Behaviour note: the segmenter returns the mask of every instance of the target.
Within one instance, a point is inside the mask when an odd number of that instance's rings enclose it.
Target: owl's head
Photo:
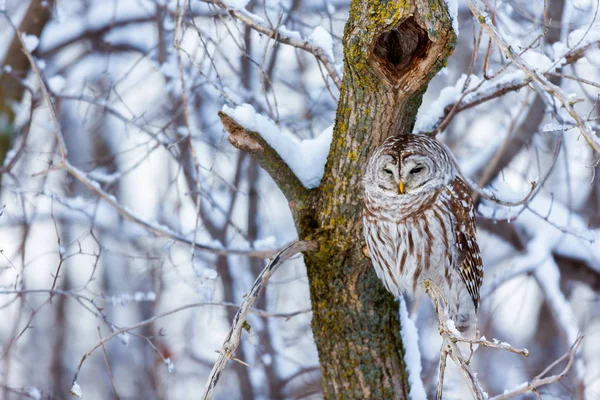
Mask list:
[[[379,146],[370,158],[364,178],[364,186],[367,195],[399,196],[408,198],[435,190],[454,179],[456,172],[453,161],[446,148],[434,139],[423,135],[403,135],[389,137]]]

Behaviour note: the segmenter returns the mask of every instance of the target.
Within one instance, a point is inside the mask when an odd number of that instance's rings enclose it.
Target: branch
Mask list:
[[[249,130],[238,123],[234,118],[222,111],[221,110],[218,114],[225,129],[230,135],[228,139],[231,144],[238,149],[249,152],[258,163],[272,178],[289,201],[303,201],[306,197],[308,192],[296,175],[276,151],[266,141],[259,132]]]
[[[48,108],[54,127],[54,133],[56,136],[61,160],[58,166],[51,169],[64,169],[72,176],[83,184],[99,197],[106,201],[110,205],[124,218],[144,227],[157,235],[169,238],[192,246],[196,249],[205,251],[221,255],[243,255],[253,257],[266,258],[272,256],[276,251],[238,250],[211,246],[197,243],[194,239],[190,240],[182,235],[162,226],[144,220],[124,207],[117,201],[115,197],[105,192],[98,183],[92,180],[82,171],[71,165],[67,158],[67,151],[62,132],[61,126],[52,103],[47,87],[30,51],[26,47],[20,31],[13,25],[18,39],[21,44],[23,53],[29,62],[33,73],[36,77],[39,83],[42,96]],[[9,18],[9,23],[13,23]]]
[[[569,351],[551,364],[539,374],[532,379],[533,380],[526,385],[522,385],[514,389],[497,396],[491,398],[490,400],[506,400],[528,392],[536,392],[538,387],[553,383],[565,377],[573,363],[575,356],[583,338],[582,336],[579,336],[574,343]],[[567,366],[558,374],[543,378],[550,370],[567,358],[568,358]]]
[[[473,395],[476,400],[483,400],[486,396],[483,391],[475,373],[457,345],[455,339],[459,336],[452,333],[455,329],[450,329],[447,324],[448,319],[443,308],[446,302],[440,289],[432,281],[424,281],[425,291],[433,301],[436,313],[438,317],[439,330],[442,337],[442,343],[439,374],[437,390],[437,399],[442,399],[443,379],[446,362],[446,357],[450,356],[458,367],[461,374],[465,379]]]
[[[506,343],[494,339],[491,343],[484,338],[472,340],[464,338],[452,327],[448,327],[448,320],[443,307],[446,301],[440,289],[430,281],[425,281],[424,286],[427,293],[433,301],[438,319],[440,334],[443,340],[441,352],[439,374],[437,389],[437,399],[442,400],[443,379],[447,356],[451,357],[457,365],[461,373],[465,378],[476,400],[487,398],[482,389],[477,377],[464,357],[455,342],[463,342],[510,351],[527,357],[530,353],[525,349],[517,349]],[[565,377],[572,365],[578,348],[583,337],[579,336],[575,340],[570,350],[547,367],[539,374],[533,378],[531,382],[521,385],[514,389],[492,398],[489,400],[506,400],[528,392],[536,392],[537,388],[557,381]],[[566,358],[570,358],[567,364],[560,373],[549,377],[543,377]]]
[[[467,3],[472,13],[477,19],[484,30],[504,54],[510,60],[533,82],[536,89],[545,100],[548,95],[555,97],[562,105],[575,122],[580,131],[588,143],[596,152],[600,152],[600,139],[596,137],[588,121],[574,109],[574,104],[563,92],[561,88],[552,83],[541,73],[528,65],[523,59],[500,35],[490,21],[487,14],[483,12],[475,0],[467,0]]]
[[[580,339],[577,324],[577,320],[572,308],[560,289],[560,272],[558,266],[549,252],[545,260],[539,267],[534,270],[533,274],[544,296],[545,301],[549,308],[558,328],[568,343],[575,343]],[[583,361],[579,359],[575,366],[576,374],[576,383],[581,385],[584,373]]]
[[[509,73],[499,74],[492,79],[488,80],[482,80],[475,88],[469,89],[464,89],[460,96],[445,106],[435,122],[429,121],[428,125],[417,130],[419,134],[428,134],[430,131],[436,134],[444,130],[449,124],[455,115],[461,112],[502,96],[508,93],[518,91],[527,86],[532,82],[532,78],[526,74],[524,77],[513,77]],[[554,69],[558,70],[563,67],[574,63],[583,57],[587,50],[600,47],[600,41],[595,41],[579,48],[572,49],[560,58],[561,63],[556,62],[553,64],[558,64]],[[553,77],[557,73],[549,72],[545,72],[541,74],[547,78]],[[584,82],[584,83],[593,85],[593,82]]]
[[[4,60],[0,60],[0,65],[9,66],[21,78],[25,75],[29,65],[28,59],[22,51],[20,32],[25,33],[39,37],[46,23],[50,17],[54,1],[32,0],[21,22],[18,30],[15,34],[5,55]],[[12,109],[12,102],[20,102],[25,89],[7,73],[0,73],[0,115],[7,114],[10,121],[14,120],[14,112]],[[2,12],[3,17],[12,25],[14,24],[6,13]]]
[[[263,19],[243,9],[237,9],[229,7],[219,0],[201,0],[207,3],[215,5],[228,12],[228,14],[244,23],[251,28],[283,44],[298,48],[308,52],[315,56],[322,64],[337,87],[341,90],[341,78],[336,71],[333,60],[322,47],[314,44],[302,37],[296,32],[292,32],[282,27],[271,27],[266,24]]]
[[[164,237],[192,246],[196,249],[220,255],[243,255],[252,257],[265,258],[273,256],[276,252],[275,250],[266,250],[234,249],[207,245],[199,243],[184,236],[166,227],[146,221],[121,205],[114,196],[107,193],[94,181],[88,178],[84,172],[71,165],[68,161],[64,160],[62,167],[71,175],[83,184],[100,198],[104,200],[119,213],[122,217],[143,227],[156,235]]]
[[[114,330],[111,334],[101,339],[87,352],[81,358],[76,369],[72,382],[74,384],[77,379],[84,362],[94,351],[103,346],[114,337],[142,327],[151,324],[160,319],[180,312],[189,309],[207,306],[213,306],[234,307],[238,308],[236,304],[225,302],[201,302],[199,303],[193,303],[181,306],[157,315],[129,326]],[[53,294],[76,297],[76,299],[81,296],[76,294],[71,291],[39,289],[40,290],[6,290],[0,291],[0,294],[15,294],[19,295],[32,294]],[[263,310],[249,310],[249,312],[265,317],[273,317],[289,319],[307,311],[303,311],[281,314],[273,314]],[[307,243],[310,245],[315,242],[295,242],[287,248],[298,244]],[[94,304],[93,299],[82,297],[91,303]]]
[[[212,399],[218,381],[230,358],[232,358],[240,343],[243,328],[247,325],[246,321],[249,313],[253,305],[273,274],[284,261],[301,252],[318,250],[318,243],[314,241],[298,241],[289,245],[284,249],[267,265],[256,279],[250,291],[235,316],[230,330],[219,353],[219,356],[210,374],[204,389],[202,400],[208,400]]]

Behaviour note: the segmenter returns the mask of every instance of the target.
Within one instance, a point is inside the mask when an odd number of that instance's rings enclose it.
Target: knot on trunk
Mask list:
[[[383,33],[376,37],[373,46],[373,64],[390,82],[396,82],[404,77],[407,73],[416,68],[427,55],[432,43],[429,39],[426,31],[419,25],[414,17],[409,17],[402,22],[399,26]]]

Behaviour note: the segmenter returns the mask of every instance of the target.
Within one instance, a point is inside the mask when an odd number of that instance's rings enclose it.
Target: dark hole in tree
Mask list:
[[[412,16],[402,23],[399,27],[384,33],[377,38],[374,50],[374,54],[377,58],[378,62],[382,64],[392,72],[396,73],[410,65],[414,61],[425,56],[429,44],[429,40],[424,29],[419,26]]]

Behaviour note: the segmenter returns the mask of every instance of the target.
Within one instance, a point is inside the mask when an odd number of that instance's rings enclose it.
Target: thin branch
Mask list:
[[[550,95],[558,100],[573,119],[588,143],[596,152],[600,152],[600,140],[594,133],[587,119],[575,110],[573,102],[567,95],[563,93],[562,89],[551,82],[541,73],[527,64],[523,59],[504,39],[490,22],[488,14],[483,11],[475,0],[466,0],[471,11],[478,20],[481,26],[499,48],[500,48],[507,58],[529,78],[536,84],[534,86],[544,100]]]
[[[457,345],[454,339],[458,336],[451,334],[452,330],[447,326],[447,318],[444,310],[446,302],[440,289],[432,281],[424,281],[424,287],[426,292],[433,301],[435,310],[438,316],[439,330],[442,337],[442,343],[440,363],[440,369],[445,366],[446,356],[450,356],[458,367],[461,374],[465,379],[470,389],[473,396],[476,400],[482,400],[486,397],[483,391],[475,373]],[[443,382],[438,385],[437,399],[441,399],[441,391]],[[443,375],[440,370],[440,376],[443,381]]]
[[[132,325],[115,330],[109,335],[100,340],[87,352],[81,358],[73,378],[73,384],[76,380],[84,362],[94,351],[101,347],[113,338],[117,336],[153,323],[159,319],[189,309],[206,306],[223,306],[230,307],[237,306],[230,303],[202,302],[200,303],[193,303],[181,306],[171,310],[157,315]],[[273,261],[277,260],[280,255],[294,246],[301,247],[293,254],[288,254],[287,259],[301,251],[311,250],[316,248],[316,242],[294,242],[284,249]],[[260,310],[248,310],[247,313],[255,313],[262,316],[277,317],[282,317],[288,319],[305,311],[283,314],[273,314]],[[51,291],[45,290],[13,290],[9,291],[1,291],[0,294],[8,294],[13,293],[17,294],[26,293],[48,293]],[[51,293],[71,296],[70,292],[55,290]],[[239,307],[241,309],[248,300]]]
[[[482,389],[477,377],[464,357],[455,342],[463,342],[505,350],[525,356],[530,355],[526,349],[517,349],[508,344],[497,341],[489,342],[484,338],[473,340],[462,337],[447,325],[448,320],[444,310],[446,301],[440,289],[432,281],[424,281],[425,290],[432,300],[438,317],[439,328],[443,341],[441,352],[439,376],[436,399],[440,400],[442,395],[444,370],[446,363],[446,357],[450,356],[456,363],[470,388],[473,395],[477,400],[487,398]],[[536,392],[538,387],[553,383],[565,377],[572,365],[579,346],[583,337],[579,335],[574,342],[570,350],[547,367],[530,382],[492,398],[489,400],[506,400],[528,392]],[[568,358],[568,362],[564,369],[558,374],[548,377],[544,376],[557,365]]]
[[[538,387],[550,384],[556,382],[565,377],[574,362],[575,356],[583,338],[583,336],[579,336],[574,343],[568,352],[567,352],[562,356],[551,364],[539,374],[534,377],[527,385],[521,386],[497,396],[491,398],[490,400],[505,400],[530,392],[535,392]],[[560,363],[566,359],[569,361],[561,372],[555,375],[544,377],[548,372]]]
[[[85,173],[73,166],[66,160],[63,166],[65,170],[99,197],[105,201],[117,211],[122,217],[143,227],[156,235],[164,237],[192,246],[196,249],[220,255],[242,255],[261,258],[268,258],[277,253],[277,250],[265,250],[233,249],[229,248],[212,246],[201,244],[189,239],[178,233],[166,227],[149,222],[138,216],[124,207],[117,201],[115,197],[107,193],[95,182],[87,177]]]
[[[208,400],[212,399],[218,381],[230,358],[232,358],[240,343],[242,331],[246,325],[246,321],[249,313],[253,305],[273,274],[284,261],[297,254],[304,251],[315,251],[318,247],[318,243],[314,241],[298,241],[289,245],[278,254],[263,270],[254,282],[253,286],[235,316],[230,330],[219,353],[219,356],[210,374],[204,389],[202,400]]]
[[[272,178],[289,201],[303,201],[309,192],[295,174],[275,150],[264,140],[259,132],[252,131],[245,128],[229,115],[222,111],[218,114],[225,129],[230,135],[228,139],[233,146],[239,149],[250,153],[258,163]]]
[[[239,20],[258,32],[264,34],[280,43],[289,45],[306,51],[314,55],[323,65],[338,89],[341,89],[341,78],[337,72],[335,67],[334,62],[324,49],[308,40],[301,37],[297,38],[289,31],[282,27],[269,27],[261,18],[243,9],[237,9],[231,8],[219,0],[201,0],[207,3],[215,5],[226,11],[233,17]]]

